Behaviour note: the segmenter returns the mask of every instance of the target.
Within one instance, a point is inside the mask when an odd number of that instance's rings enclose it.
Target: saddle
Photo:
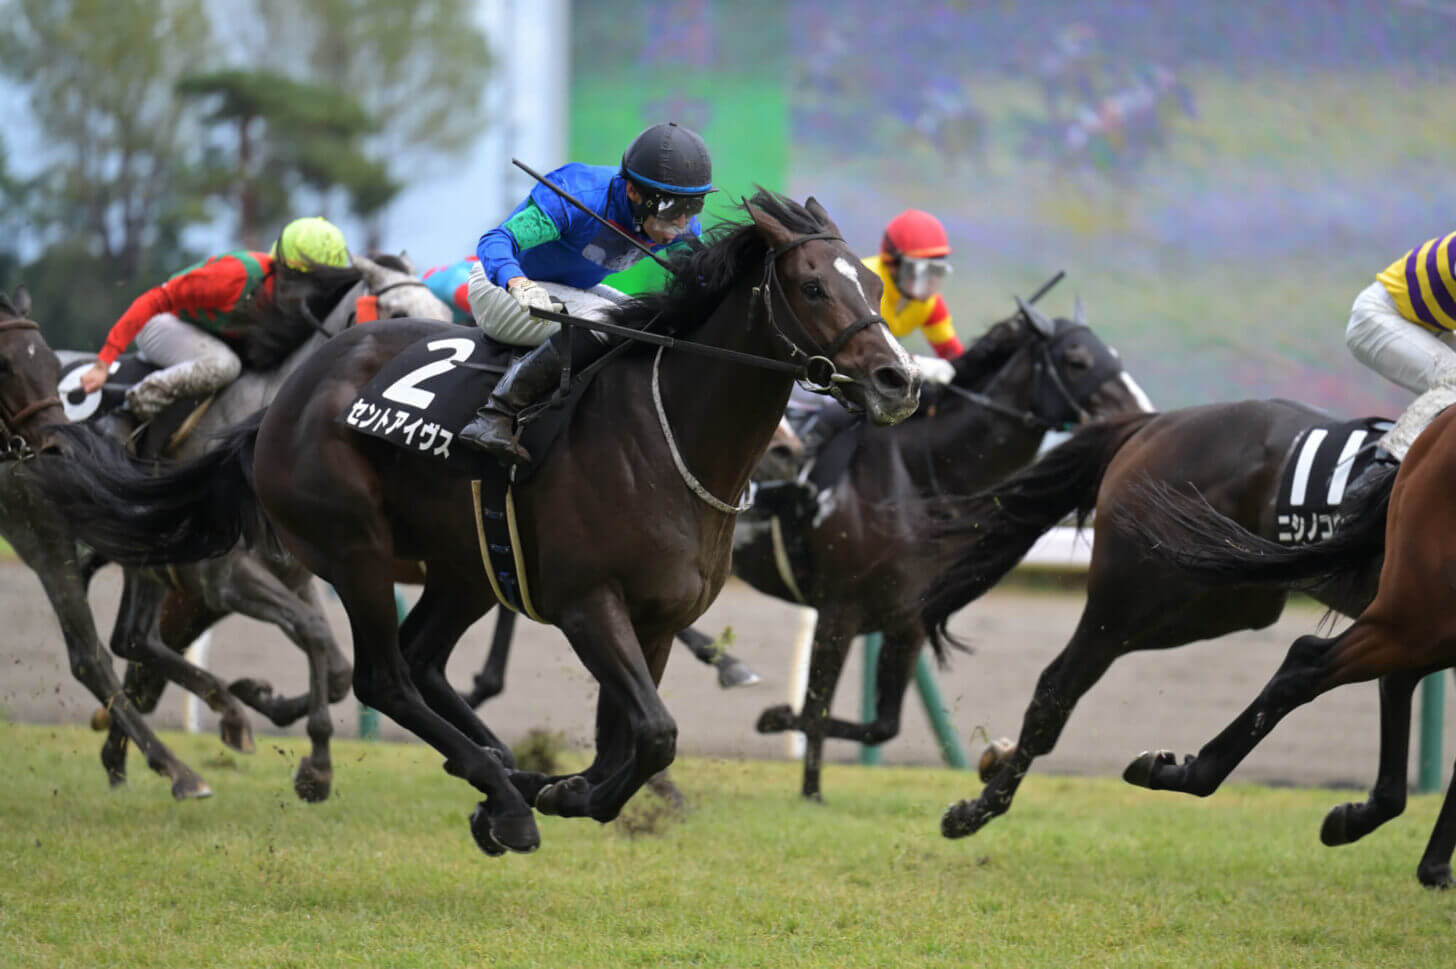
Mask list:
[[[57,390],[67,417],[74,423],[100,421],[103,417],[126,415],[129,420],[135,420],[126,410],[126,391],[160,368],[144,361],[136,354],[123,354],[100,391],[87,396],[80,388],[80,377],[95,361],[83,358],[64,365],[61,370]],[[148,422],[139,425],[128,439],[128,447],[138,457],[148,459],[168,457],[191,435],[211,404],[215,394],[176,400]]]

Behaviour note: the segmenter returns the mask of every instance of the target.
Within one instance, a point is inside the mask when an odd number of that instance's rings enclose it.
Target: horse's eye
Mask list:
[[[812,299],[821,299],[825,297],[825,291],[817,279],[811,279],[802,284],[801,289],[806,297]]]

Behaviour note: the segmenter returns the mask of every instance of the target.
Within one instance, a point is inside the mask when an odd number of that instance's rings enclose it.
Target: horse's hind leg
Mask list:
[[[1451,868],[1451,858],[1456,846],[1456,778],[1448,788],[1428,843],[1418,865],[1417,876],[1423,886],[1447,889],[1456,887]]]
[[[505,673],[516,622],[516,613],[502,607],[497,613],[497,618],[487,658],[481,672],[474,677],[472,689],[461,697],[474,710],[487,700],[500,694],[504,690]]]
[[[722,649],[715,640],[693,627],[688,627],[676,633],[676,639],[684,644],[699,661],[717,669],[719,686],[725,689],[756,684],[761,681],[761,677],[741,660]]]
[[[1419,674],[1401,673],[1384,676],[1379,680],[1381,729],[1379,765],[1377,779],[1366,802],[1353,802],[1337,805],[1325,816],[1320,833],[1322,842],[1329,846],[1344,845],[1358,840],[1403,812],[1407,799],[1407,772],[1413,690],[1421,678]]]
[[[124,572],[123,594],[111,641],[112,651],[125,659],[148,663],[170,680],[197,696],[221,717],[220,736],[225,744],[245,754],[255,750],[252,734],[245,712],[220,679],[192,663],[179,654],[192,640],[172,644],[177,651],[162,642],[158,634],[160,612],[168,591],[131,568]]]
[[[842,739],[869,745],[882,744],[898,735],[903,704],[913,670],[920,656],[924,638],[919,626],[883,631],[883,642],[876,669],[876,693],[875,720],[863,723],[830,718],[827,723],[827,736],[832,739]]]
[[[153,712],[165,690],[168,681],[161,673],[144,663],[129,662],[123,678],[123,690],[139,713],[145,716]],[[114,784],[124,782],[129,738],[117,720],[107,714],[108,735],[102,746],[101,759]]]

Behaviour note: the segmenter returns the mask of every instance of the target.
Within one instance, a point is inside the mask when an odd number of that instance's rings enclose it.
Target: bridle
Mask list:
[[[61,401],[57,394],[31,402],[14,413],[7,413],[8,406],[0,400],[0,433],[5,437],[0,443],[0,461],[16,460],[25,461],[35,457],[37,452],[18,429],[35,414],[51,406],[61,406]],[[29,319],[17,318],[0,322],[0,333],[17,330],[40,330],[39,324]]]
[[[752,300],[761,301],[764,318],[774,334],[788,349],[791,359],[798,367],[797,379],[809,390],[830,395],[847,407],[852,406],[835,385],[853,380],[837,370],[833,359],[853,337],[877,323],[885,323],[879,312],[857,320],[839,332],[828,346],[820,347],[798,318],[778,280],[777,264],[779,257],[806,243],[817,240],[843,241],[842,237],[829,231],[804,235],[766,253],[763,279],[752,290]],[[793,332],[788,334],[776,319],[773,308],[775,289],[777,290]]]
[[[1068,422],[1055,423],[1043,416],[1035,401],[1041,396],[1037,391],[1044,386],[1049,386],[1054,401],[1061,403],[1083,423],[1092,417],[1065,380],[1055,358],[1056,348],[1070,337],[1082,331],[1091,332],[1091,328],[1085,324],[1073,323],[1050,336],[1028,321],[1027,325],[1035,338],[1033,370],[1033,409],[1019,409],[1000,402],[984,394],[959,387],[953,383],[945,385],[948,391],[985,409],[1017,421],[1029,429],[1046,431],[1066,429]],[[1095,377],[1097,386],[1111,375],[1104,366],[1089,372],[1089,379]]]

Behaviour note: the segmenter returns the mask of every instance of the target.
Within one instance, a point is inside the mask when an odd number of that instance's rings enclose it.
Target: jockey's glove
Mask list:
[[[928,383],[943,385],[948,385],[953,381],[956,372],[954,367],[950,361],[935,357],[915,355],[913,359],[920,370],[923,380]]]
[[[528,312],[533,307],[550,311],[556,308],[555,302],[545,288],[533,280],[522,278],[510,282],[508,292],[513,296],[523,309]]]

